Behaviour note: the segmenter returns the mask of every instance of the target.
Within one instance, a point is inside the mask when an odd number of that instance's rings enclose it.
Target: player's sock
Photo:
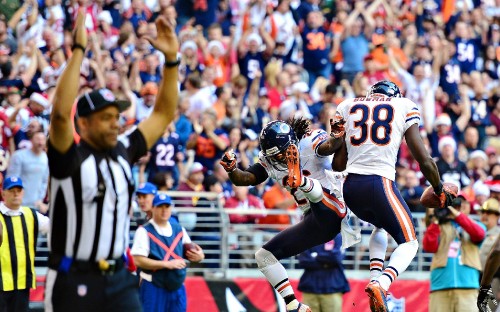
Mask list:
[[[382,288],[387,291],[392,283],[397,277],[399,275],[405,271],[417,253],[419,244],[417,240],[413,240],[399,245],[394,251],[391,256],[390,260],[387,267],[382,274],[378,279],[379,282]]]
[[[375,228],[372,232],[369,243],[370,269],[370,280],[376,280],[381,275],[384,268],[384,261],[386,253],[388,240],[387,237],[387,232],[384,230],[379,228]]]
[[[376,258],[371,258],[369,268],[370,266],[370,281],[377,280],[378,278],[382,273],[384,262],[382,259]]]
[[[311,202],[316,203],[321,201],[323,196],[323,190],[321,185],[319,181],[315,179],[304,177],[303,176],[302,181],[302,182],[299,188],[299,189],[303,191],[305,197]]]
[[[299,302],[295,297],[294,295],[292,300],[287,303],[286,300],[288,298],[285,298],[286,308],[288,310],[293,310],[297,309],[300,303]]]
[[[280,294],[287,304],[291,302],[295,299],[294,292],[289,281],[287,273],[285,269],[281,263],[276,259],[272,253],[262,248],[261,248],[256,252],[255,256],[258,266],[260,270],[265,276],[269,282],[276,290]]]

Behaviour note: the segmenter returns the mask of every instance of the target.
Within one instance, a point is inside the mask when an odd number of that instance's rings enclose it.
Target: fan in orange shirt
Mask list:
[[[220,87],[224,85],[228,81],[227,76],[228,71],[227,68],[229,64],[229,55],[230,55],[222,43],[218,40],[211,40],[204,51],[205,57],[205,65],[208,67],[213,67],[215,70],[215,77],[213,81],[215,86]]]
[[[272,187],[265,192],[262,197],[266,209],[296,210],[296,205],[294,197],[285,189],[276,182]],[[282,225],[274,229],[277,231],[281,231],[291,224],[290,216],[287,214],[280,214],[278,215],[274,214],[272,215],[268,215],[265,217],[258,219],[258,224],[265,224]]]

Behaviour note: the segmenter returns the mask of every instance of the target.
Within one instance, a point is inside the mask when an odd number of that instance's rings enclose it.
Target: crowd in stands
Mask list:
[[[397,83],[407,97],[417,103],[422,115],[421,135],[432,156],[436,158],[442,180],[459,184],[464,198],[471,203],[471,214],[475,214],[488,198],[500,198],[500,9],[493,0],[375,0],[371,1],[291,0],[68,0],[27,0],[22,3],[16,0],[8,0],[0,8],[0,168],[4,176],[17,175],[25,182],[26,195],[24,204],[47,213],[48,166],[45,145],[55,84],[71,53],[72,39],[71,29],[78,10],[84,10],[90,41],[81,70],[80,93],[97,88],[109,88],[118,99],[133,103],[121,116],[121,132],[127,131],[151,113],[157,93],[164,60],[161,53],[155,51],[146,38],[155,36],[155,18],[162,15],[175,27],[180,43],[179,87],[181,91],[175,121],[166,128],[163,136],[135,167],[137,183],[152,182],[161,190],[216,191],[225,195],[225,204],[232,208],[294,209],[294,199],[281,188],[268,182],[251,189],[234,189],[218,161],[226,150],[234,149],[242,170],[258,161],[258,136],[264,124],[271,120],[302,116],[312,119],[314,127],[325,129],[337,106],[344,99],[364,96],[369,86],[379,80],[388,79]],[[404,144],[398,158],[397,181],[412,212],[425,212],[418,200],[426,185],[417,163]],[[237,223],[290,223],[290,217],[257,215],[231,219]],[[191,197],[191,205],[196,206],[197,197]]]

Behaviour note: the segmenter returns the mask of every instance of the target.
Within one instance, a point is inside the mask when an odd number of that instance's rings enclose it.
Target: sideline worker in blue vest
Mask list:
[[[29,290],[36,287],[36,280],[34,264],[35,256],[35,252],[38,233],[47,233],[49,229],[49,218],[30,208],[21,206],[24,194],[23,184],[19,177],[12,176],[5,179],[2,193],[4,201],[0,203],[0,229],[3,228],[2,233],[3,241],[0,247],[0,311],[14,311],[19,312],[28,311],[29,307]]]
[[[153,200],[152,219],[143,226],[138,228],[135,234],[133,246],[131,250],[135,263],[141,270],[140,275],[141,279],[140,296],[144,312],[181,312],[186,311],[186,291],[184,285],[186,274],[186,261],[183,257],[192,262],[199,262],[205,258],[202,248],[195,244],[190,244],[191,240],[186,231],[177,221],[171,218],[172,200],[168,195],[158,193]],[[184,250],[184,246],[189,246],[189,250]]]

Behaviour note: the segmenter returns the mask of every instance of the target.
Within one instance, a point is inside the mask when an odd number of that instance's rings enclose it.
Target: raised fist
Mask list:
[[[335,138],[340,138],[344,136],[345,134],[345,121],[340,115],[336,114],[333,119],[330,119],[331,131],[330,136],[331,136]]]
[[[235,170],[236,168],[237,163],[236,156],[232,149],[226,152],[225,152],[219,163],[221,164],[226,171],[227,172],[229,173]]]

